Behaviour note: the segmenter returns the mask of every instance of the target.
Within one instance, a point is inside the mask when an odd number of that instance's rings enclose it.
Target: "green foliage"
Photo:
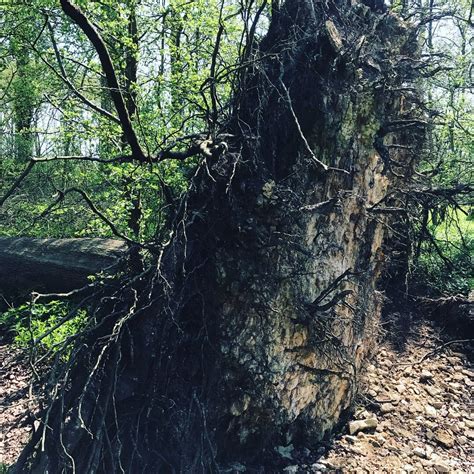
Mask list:
[[[71,315],[70,313],[71,309],[70,305],[62,301],[53,301],[46,304],[27,304],[14,308],[9,309],[0,315],[0,330],[11,335],[15,344],[19,347],[26,348],[34,345],[36,351],[41,352],[55,351],[61,348],[61,344],[69,337],[74,335],[84,326],[86,318],[86,313],[83,309]]]
[[[427,24],[423,34],[425,41],[425,52],[432,56],[432,67],[422,85],[425,95],[426,103],[432,112],[433,124],[428,131],[425,151],[419,170],[428,177],[421,183],[425,189],[447,190],[472,186],[474,182],[474,136],[471,131],[474,127],[474,114],[471,77],[473,46],[469,39],[469,22],[464,20],[470,16],[471,2],[464,0],[440,0],[426,4],[425,14],[436,14],[443,9],[453,11],[453,15]],[[419,222],[415,225],[420,242],[416,243],[421,251],[416,262],[414,280],[438,294],[467,293],[474,287],[473,263],[474,247],[474,229],[472,221],[467,215],[473,204],[472,195],[466,192],[458,194],[440,193],[431,195],[428,191],[419,206],[428,218],[425,223]]]
[[[260,7],[259,2],[244,4],[214,0],[185,1],[181,0],[140,2],[133,0],[80,1],[76,2],[100,30],[108,47],[126,100],[134,102],[136,110],[132,117],[142,147],[153,155],[181,136],[208,131],[212,83],[217,92],[219,120],[225,123],[230,111],[230,100],[245,28],[244,22]],[[119,125],[86,105],[63,79],[91,102],[114,115],[114,109],[98,58],[85,35],[62,14],[58,3],[51,0],[35,0],[31,2],[14,2],[3,7],[0,25],[0,196],[4,194],[23,170],[28,157],[87,156],[108,160],[129,152]],[[191,159],[184,163],[163,163],[150,167],[69,160],[38,164],[0,210],[0,236],[25,235],[47,237],[112,236],[110,228],[96,216],[78,196],[71,194],[62,202],[55,203],[58,192],[73,187],[84,190],[104,215],[111,219],[122,234],[135,238],[129,228],[131,196],[140,196],[141,215],[139,239],[146,240],[158,235],[169,206],[163,195],[165,185],[176,200],[187,189],[188,177],[197,163]],[[213,79],[209,78],[214,47],[219,28],[223,28]],[[127,75],[130,62],[136,62],[137,76],[135,81]],[[131,33],[130,23],[135,17],[138,34]]]

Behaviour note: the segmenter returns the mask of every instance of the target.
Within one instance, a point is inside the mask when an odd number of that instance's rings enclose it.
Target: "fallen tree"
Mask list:
[[[395,15],[343,0],[328,2],[289,0],[274,14],[267,36],[253,53],[256,58],[241,76],[241,87],[235,99],[233,119],[205,147],[189,188],[169,223],[169,239],[150,248],[143,272],[121,274],[105,285],[98,284],[88,299],[89,324],[74,346],[63,348],[69,362],[57,365],[50,376],[49,402],[42,413],[42,422],[12,471],[17,472],[214,472],[232,465],[232,461],[277,464],[274,447],[291,445],[311,448],[330,433],[355,396],[360,366],[375,342],[382,298],[377,289],[391,240],[386,237],[396,203],[390,196],[393,188],[409,181],[416,157],[405,144],[423,139],[424,122],[417,106],[414,70],[410,66],[417,53],[416,34]],[[132,151],[132,161],[151,163],[143,153],[120,99],[104,42],[88,20],[71,2],[61,1],[64,11],[85,33],[97,50]],[[203,141],[192,152],[200,153]]]
[[[0,291],[3,295],[20,294],[24,295],[31,291],[42,292],[64,292],[79,288],[88,282],[87,277],[108,269],[112,271],[112,267],[126,254],[127,246],[123,241],[111,239],[88,238],[68,239],[43,239],[22,237],[24,238],[0,238]]]

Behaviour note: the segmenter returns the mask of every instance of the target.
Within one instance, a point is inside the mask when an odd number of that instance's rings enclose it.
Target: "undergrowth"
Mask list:
[[[82,310],[72,313],[69,303],[61,301],[52,301],[45,304],[30,303],[11,308],[0,314],[0,330],[7,338],[12,340],[14,345],[23,349],[35,346],[35,350],[39,353],[43,352],[56,351],[68,337],[75,335],[85,323],[86,311]]]
[[[439,221],[432,217],[429,230],[433,240],[427,239],[423,244],[421,253],[414,274],[414,281],[425,288],[430,293],[438,295],[467,294],[474,288],[474,267],[473,263],[474,253],[474,215],[466,209],[458,209],[448,213]]]

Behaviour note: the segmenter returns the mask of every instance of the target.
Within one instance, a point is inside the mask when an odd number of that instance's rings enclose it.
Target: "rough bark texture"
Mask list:
[[[392,14],[381,15],[341,0],[330,4],[306,0],[289,0],[274,16],[270,30],[258,52],[261,60],[249,71],[236,105],[229,153],[199,166],[189,194],[176,217],[173,237],[143,276],[119,281],[90,313],[100,324],[77,345],[60,377],[63,390],[55,391],[50,410],[43,415],[47,428],[37,431],[16,467],[18,471],[59,473],[62,468],[84,472],[212,472],[236,460],[255,466],[279,461],[273,448],[290,444],[310,447],[329,434],[352,401],[361,364],[375,340],[381,302],[377,286],[384,258],[381,252],[388,215],[371,210],[400,179],[388,172],[391,158],[406,166],[411,158],[401,152],[388,157],[386,142],[405,143],[409,136],[389,126],[408,117],[401,86],[409,83],[411,71],[400,58],[409,58],[417,47],[408,27]]]
[[[87,276],[95,274],[111,266],[118,261],[120,257],[124,257],[127,250],[127,244],[121,240],[92,238],[68,239],[50,239],[24,238],[0,238],[0,293],[4,295],[23,293],[31,291],[57,291],[61,292],[73,290],[87,283]]]
[[[216,281],[209,284],[220,289],[214,301],[215,316],[220,323],[220,350],[228,365],[226,393],[227,406],[221,406],[221,413],[228,412],[224,433],[234,436],[233,452],[241,446],[258,456],[266,444],[315,443],[331,432],[345,409],[349,408],[357,387],[357,375],[364,357],[375,344],[382,297],[376,290],[384,259],[382,248],[388,218],[372,210],[400,180],[388,172],[388,149],[376,140],[391,122],[406,118],[400,86],[410,75],[407,70],[400,71],[399,57],[412,54],[416,47],[408,28],[392,15],[375,15],[361,4],[349,9],[325,8],[318,2],[287,2],[262,45],[259,53],[277,56],[257,68],[242,101],[238,127],[241,134],[251,134],[243,153],[244,164],[234,178],[233,193],[224,212],[221,199],[215,198],[224,217],[212,230],[223,240],[216,244]],[[395,132],[385,140],[403,144],[407,137]],[[406,165],[410,156],[398,153],[397,161]],[[336,169],[325,172],[314,158]]]

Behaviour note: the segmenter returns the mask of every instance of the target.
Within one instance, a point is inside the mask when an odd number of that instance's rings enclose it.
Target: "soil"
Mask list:
[[[25,355],[11,345],[0,341],[0,459],[0,465],[11,465],[17,458],[22,448],[26,443],[32,430],[30,415],[36,406],[36,400],[30,392],[30,383],[32,379],[32,373]]]
[[[387,339],[380,347],[373,359],[368,363],[361,380],[361,394],[352,417],[339,433],[326,445],[319,448],[316,462],[306,463],[298,462],[299,457],[292,450],[292,446],[276,448],[276,455],[284,456],[288,464],[281,472],[296,473],[339,472],[348,473],[434,473],[439,472],[474,473],[474,421],[473,404],[474,370],[472,340],[448,337],[438,325],[423,320],[418,326],[405,329],[403,344],[394,344]],[[35,405],[34,398],[29,395],[31,372],[27,363],[12,346],[4,344],[0,346],[0,368],[2,375],[0,382],[0,427],[1,433],[0,462],[9,465],[15,461],[33,428],[33,417],[24,414],[31,413]],[[245,466],[236,463],[232,472],[245,472]]]

